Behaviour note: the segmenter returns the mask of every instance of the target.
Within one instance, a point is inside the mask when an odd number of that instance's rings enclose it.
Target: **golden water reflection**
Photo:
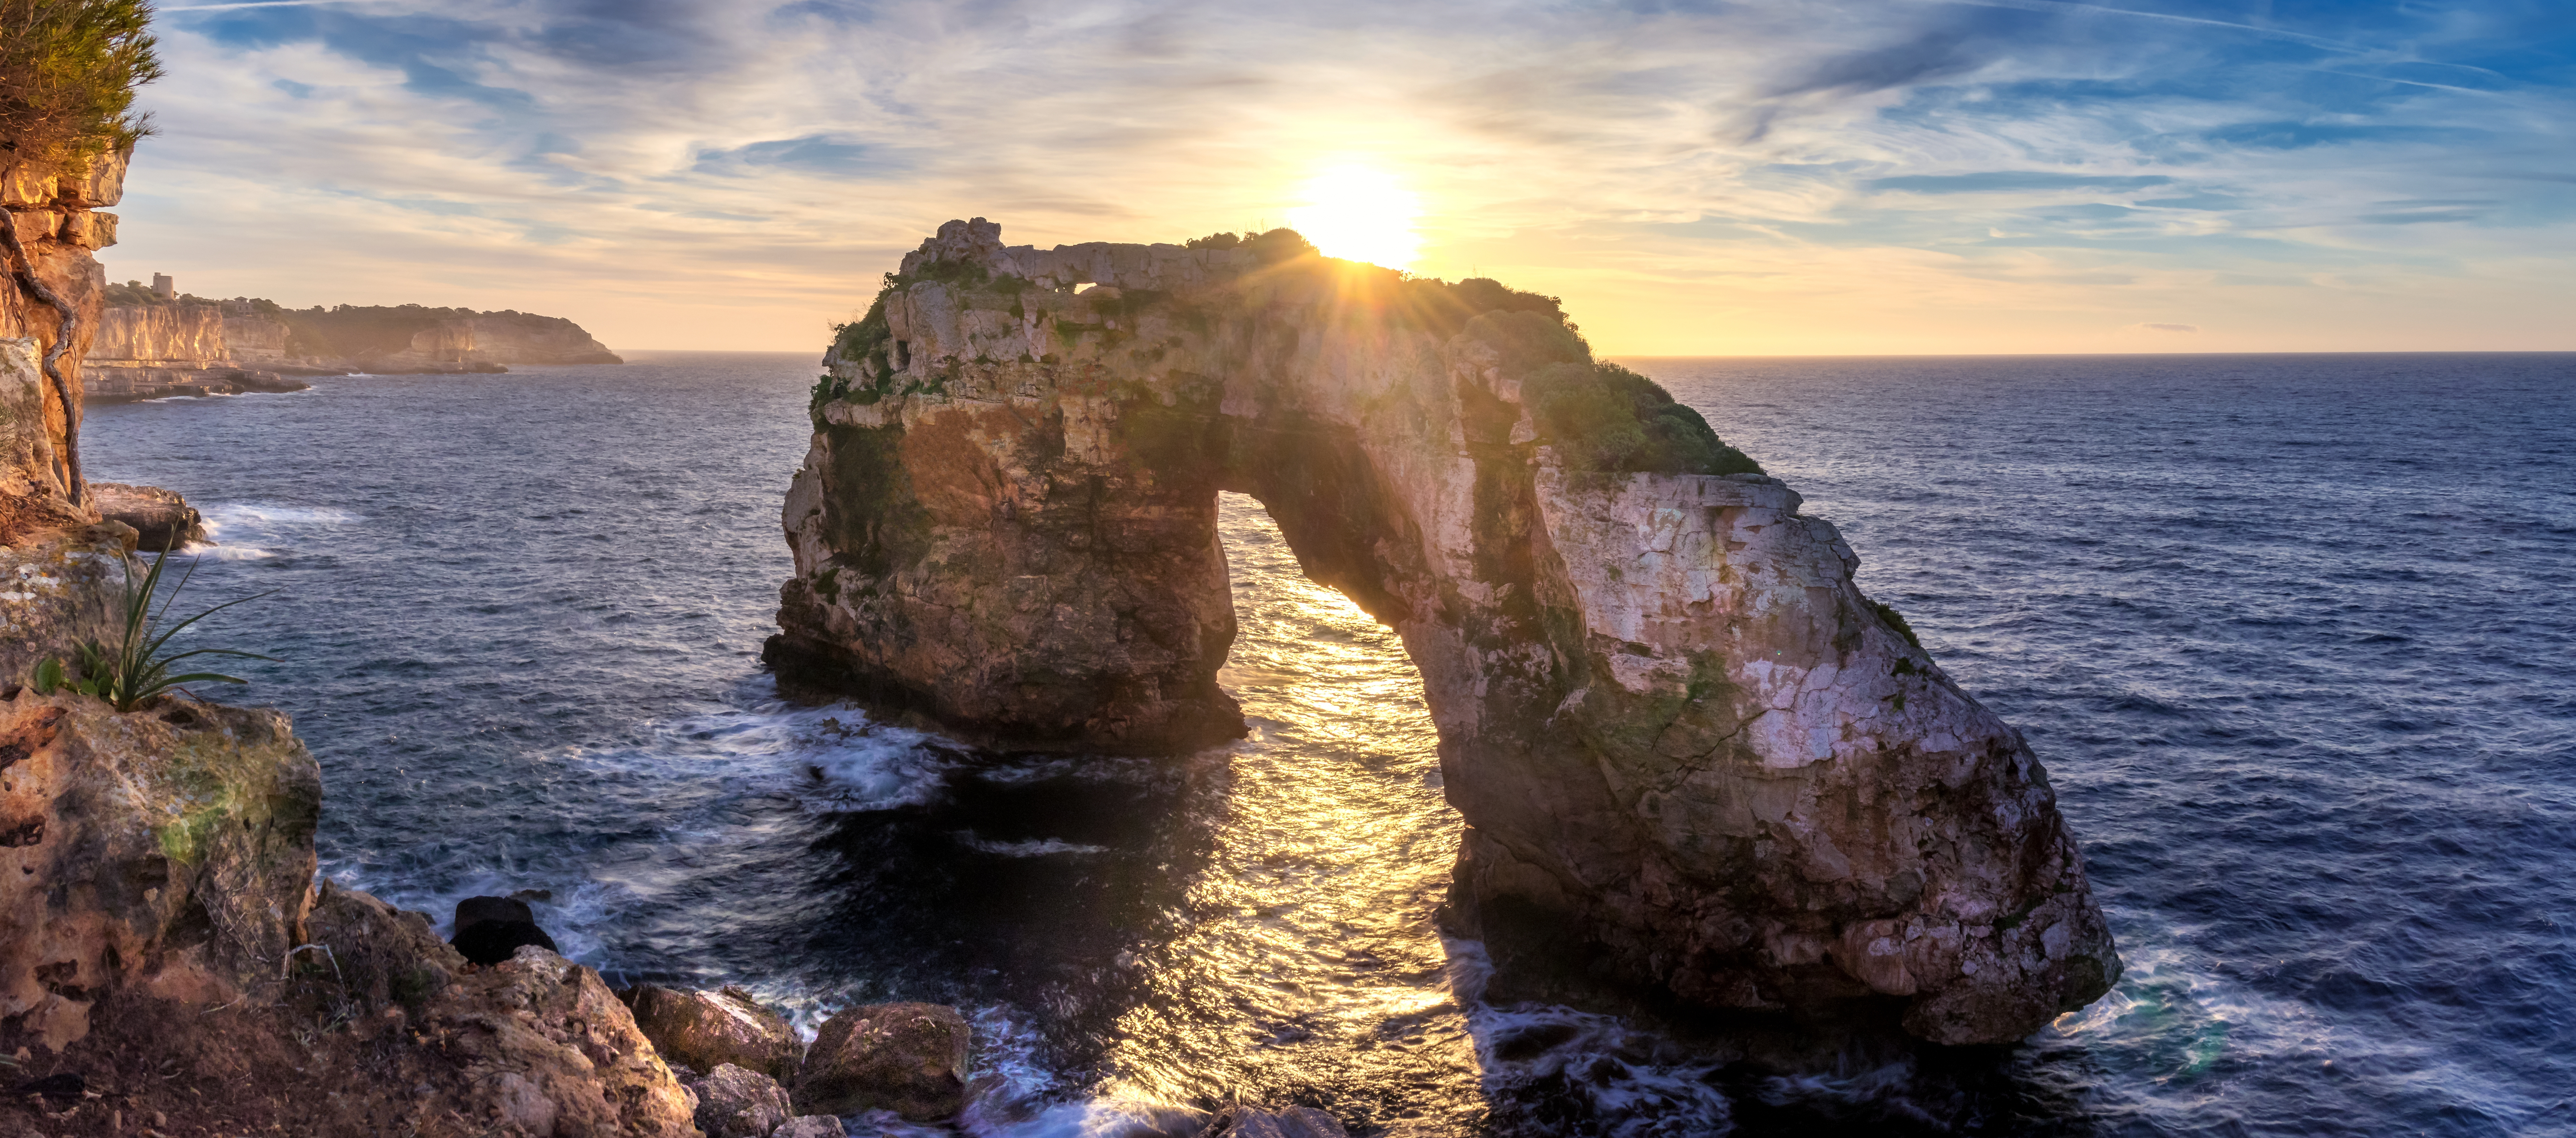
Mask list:
[[[1269,515],[1250,497],[1226,494],[1219,503],[1240,631],[1222,680],[1242,703],[1254,735],[1226,756],[1209,869],[1189,890],[1179,936],[1136,950],[1150,993],[1122,1018],[1105,1091],[1110,1098],[1179,1104],[1210,1095],[1274,1102],[1295,1099],[1416,1133],[1464,1131],[1483,1106],[1466,1018],[1450,993],[1449,961],[1432,923],[1457,849],[1460,821],[1442,797],[1434,731],[1418,674],[1395,635],[1334,590],[1306,581]]]

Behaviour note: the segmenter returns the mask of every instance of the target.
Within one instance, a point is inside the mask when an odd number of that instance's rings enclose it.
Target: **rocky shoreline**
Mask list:
[[[122,589],[143,535],[123,517],[155,527],[158,542],[184,541],[196,518],[178,495],[156,489],[97,483],[77,506],[55,487],[35,349],[26,339],[0,341],[0,502],[11,507],[0,538],[0,852],[0,1132],[54,1136],[445,1135],[826,1138],[846,1133],[844,1119],[939,1126],[969,1106],[978,1040],[957,1009],[921,1003],[841,1007],[809,1042],[747,992],[612,987],[593,969],[563,958],[520,899],[488,896],[461,903],[443,940],[432,919],[316,876],[315,829],[325,802],[319,765],[281,713],[162,695],[122,711],[102,698],[31,684],[38,662],[118,635]],[[1343,1130],[1319,1113],[1238,1111],[1202,1115],[1183,1132],[1341,1138]]]

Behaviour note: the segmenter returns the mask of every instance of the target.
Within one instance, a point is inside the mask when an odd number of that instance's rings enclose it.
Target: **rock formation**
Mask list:
[[[872,1110],[892,1110],[908,1121],[923,1122],[947,1119],[964,1109],[972,1029],[956,1009],[941,1005],[901,1002],[857,1007],[840,1012],[825,1022],[801,1065],[792,1096],[796,1109],[813,1114],[847,1115]]]
[[[298,390],[310,385],[288,376],[364,372],[383,374],[506,372],[509,364],[612,364],[623,362],[571,320],[530,314],[405,306],[292,310],[261,299],[206,300],[191,296],[164,296],[131,283],[108,287],[87,362],[93,376],[89,396],[98,401],[125,401],[173,396]]]
[[[17,162],[0,169],[0,211],[6,211],[5,266],[0,266],[0,339],[31,339],[38,370],[45,375],[38,414],[45,426],[20,440],[46,451],[42,461],[21,471],[76,500],[79,405],[83,389],[81,365],[97,327],[105,280],[93,252],[116,243],[117,216],[98,210],[119,202],[129,153],[113,150],[64,169]]]
[[[201,514],[176,492],[153,486],[101,482],[90,484],[102,517],[125,525],[137,531],[137,550],[151,552],[179,549],[189,543],[203,541],[207,535]]]
[[[59,419],[49,414],[33,340],[0,340],[0,1055],[12,1056],[11,1079],[70,1092],[0,1101],[0,1133],[570,1134],[687,1137],[695,1104],[596,973],[533,946],[492,967],[477,967],[436,938],[425,915],[400,912],[364,894],[315,884],[314,832],[323,794],[317,765],[280,714],[164,696],[126,714],[88,695],[40,693],[27,684],[35,664],[84,640],[110,640],[134,530],[71,503],[58,481]]]
[[[121,402],[177,396],[236,394],[252,391],[293,391],[310,385],[272,370],[254,370],[249,360],[239,358],[230,344],[234,321],[226,316],[226,305],[189,299],[122,304],[133,290],[110,288],[86,362],[91,378],[85,395],[92,402]],[[284,361],[261,361],[276,366]]]
[[[761,1004],[749,991],[733,986],[715,992],[683,991],[645,984],[623,994],[639,1027],[668,1061],[707,1072],[727,1063],[760,1073],[784,1084],[794,1081],[804,1054],[804,1044],[781,1014]]]
[[[942,225],[828,353],[811,409],[815,435],[783,514],[796,565],[767,657],[788,677],[910,706],[994,746],[1161,752],[1239,737],[1241,716],[1214,679],[1235,633],[1214,495],[1244,491],[1265,504],[1306,570],[1397,630],[1422,673],[1450,799],[1467,823],[1449,918],[1490,940],[1588,955],[1593,970],[1713,1008],[1810,1013],[1888,1006],[1916,1036],[1949,1045],[2011,1041],[2106,992],[2121,968],[2043,770],[2018,733],[1968,696],[1852,578],[1859,559],[1833,528],[1643,377],[1595,361],[1554,302],[1480,280],[1451,285],[1319,257],[1289,232],[1169,245],[1006,246],[983,220]]]
[[[286,362],[386,373],[506,370],[505,365],[616,364],[624,362],[571,320],[510,311],[486,312],[407,305],[387,307],[338,306],[332,309],[280,309],[259,301],[227,303],[266,306],[260,314],[283,327],[282,357]]]

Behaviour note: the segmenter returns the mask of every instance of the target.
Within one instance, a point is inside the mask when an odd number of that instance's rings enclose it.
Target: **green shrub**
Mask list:
[[[1184,243],[1187,249],[1231,249],[1243,244],[1244,238],[1232,232],[1219,232],[1205,237],[1189,239]]]
[[[1868,599],[1867,604],[1877,616],[1918,651],[1923,651],[1923,646],[1917,635],[1903,616],[1891,605]],[[1894,670],[1895,674],[1909,674],[1914,670],[1909,661],[1901,660]]]
[[[1716,475],[1762,472],[1756,462],[1723,442],[1697,411],[1674,401],[1660,385],[1619,365],[1605,362],[1554,362],[1543,367],[1523,383],[1523,396],[1546,441],[1555,446],[1562,461],[1574,469],[1610,472],[1641,472]]]
[[[73,165],[110,151],[124,151],[152,131],[148,114],[133,113],[134,88],[163,76],[149,28],[152,11],[147,0],[0,0],[0,147],[9,150],[8,161],[43,166]]]
[[[169,552],[166,548],[159,552],[141,582],[135,582],[129,560],[126,567],[121,640],[112,647],[89,642],[79,645],[78,677],[72,676],[60,658],[47,658],[36,667],[32,685],[41,696],[61,689],[104,698],[120,712],[131,712],[158,695],[188,682],[248,683],[240,678],[209,672],[170,674],[179,660],[208,655],[270,660],[275,658],[237,650],[209,648],[169,652],[169,641],[180,632],[215,612],[270,594],[259,594],[218,605],[164,628],[169,609],[194,573],[195,561],[155,609],[154,603]]]

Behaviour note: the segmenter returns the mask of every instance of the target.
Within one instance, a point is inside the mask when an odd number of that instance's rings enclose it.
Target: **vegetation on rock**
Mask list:
[[[159,79],[163,74],[148,27],[153,12],[147,0],[0,0],[0,147],[9,150],[11,163],[59,167],[130,147],[139,138],[152,133],[148,115],[132,112],[136,86]]]
[[[121,610],[121,639],[113,647],[89,641],[79,646],[78,676],[73,678],[60,658],[49,658],[37,666],[32,684],[41,696],[65,689],[105,699],[120,712],[132,712],[154,697],[188,682],[217,682],[246,685],[248,680],[213,672],[171,673],[179,660],[208,655],[270,660],[275,658],[239,650],[208,648],[172,652],[169,642],[179,633],[215,612],[267,595],[261,594],[220,604],[164,628],[169,609],[194,573],[194,564],[154,607],[169,550],[163,549],[139,583],[134,580],[129,562]]]
[[[1563,317],[1555,299],[1510,292],[1508,297],[1546,301],[1546,308],[1529,302],[1487,312],[1468,323],[1465,332],[1498,350],[1506,377],[1521,382],[1522,397],[1540,431],[1540,440],[1554,446],[1566,467],[1585,471],[1717,475],[1761,472],[1761,467],[1743,452],[1725,444],[1697,411],[1675,401],[1661,385],[1618,364],[1593,360],[1589,346]],[[1502,290],[1493,281],[1472,282]]]

